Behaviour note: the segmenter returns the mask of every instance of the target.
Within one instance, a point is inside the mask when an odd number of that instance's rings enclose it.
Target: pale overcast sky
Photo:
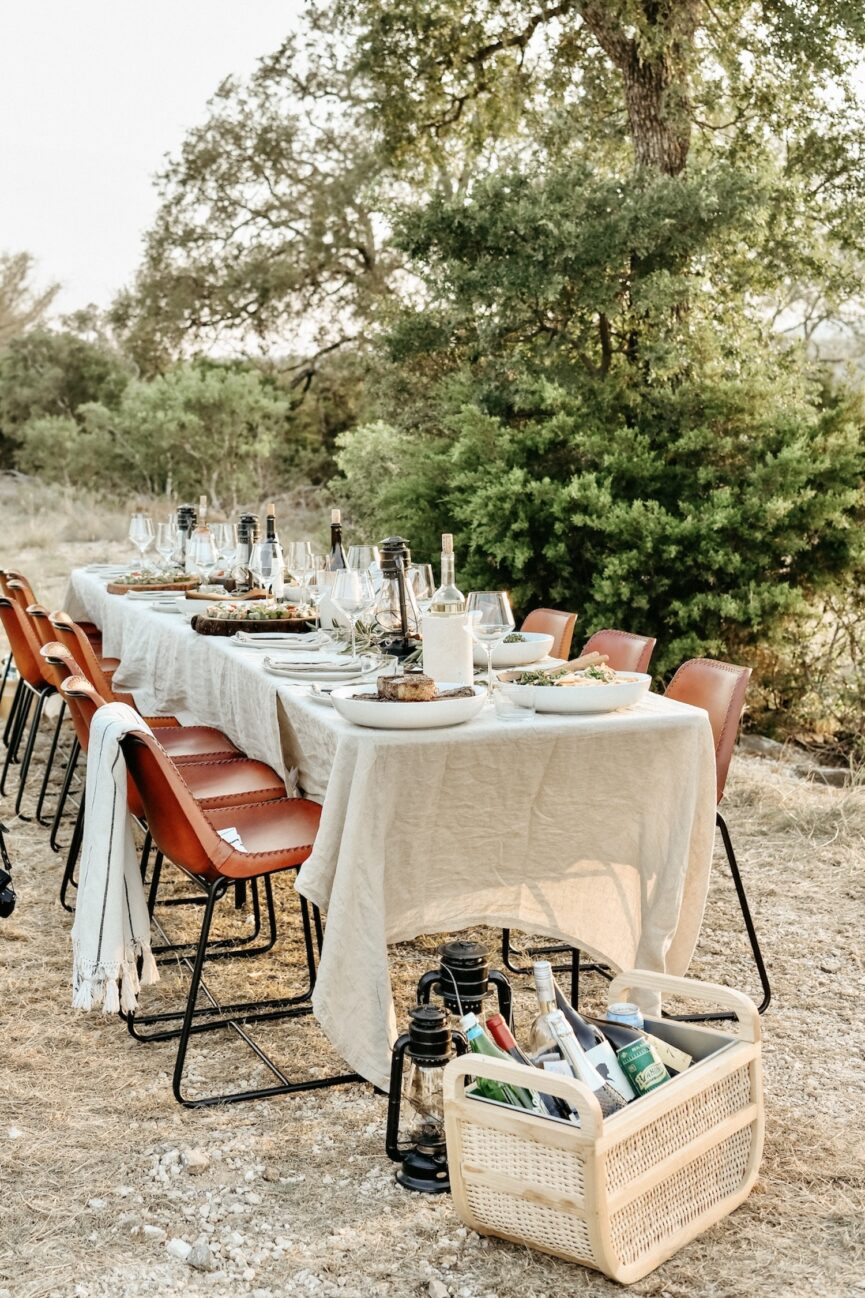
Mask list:
[[[30,251],[38,258],[40,282],[60,281],[63,287],[56,306],[61,313],[95,302],[104,307],[136,270],[142,238],[156,207],[152,178],[166,153],[176,150],[187,127],[201,120],[207,100],[226,74],[251,72],[257,58],[274,50],[296,23],[304,0],[61,0],[1,0],[0,17],[0,252]]]

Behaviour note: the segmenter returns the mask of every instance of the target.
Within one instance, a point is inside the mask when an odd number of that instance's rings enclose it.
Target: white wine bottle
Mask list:
[[[467,621],[465,597],[455,584],[455,564],[452,534],[442,534],[441,584],[433,595],[429,610],[422,622],[424,672],[437,682],[458,685],[472,684],[474,674],[471,633]]]

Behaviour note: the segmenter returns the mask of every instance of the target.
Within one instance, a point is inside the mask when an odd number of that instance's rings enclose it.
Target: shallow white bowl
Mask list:
[[[545,686],[535,687],[504,683],[500,686],[507,696],[522,706],[530,707],[533,693],[535,710],[540,713],[574,714],[579,713],[602,713],[633,706],[648,692],[652,678],[649,674],[621,673],[627,678],[606,684],[579,686]]]
[[[492,664],[495,670],[528,665],[541,660],[549,654],[553,644],[553,636],[548,634],[519,632],[524,638],[523,642],[503,643],[497,646],[493,652]],[[482,646],[475,644],[473,648],[473,658],[476,666],[486,666],[486,653]]]
[[[449,727],[469,721],[480,712],[486,701],[485,687],[473,686],[474,696],[431,702],[380,702],[370,698],[377,694],[377,686],[372,684],[367,686],[344,686],[331,690],[331,699],[336,710],[349,721],[359,725],[374,728],[406,730]],[[443,691],[457,686],[439,682],[439,689]]]

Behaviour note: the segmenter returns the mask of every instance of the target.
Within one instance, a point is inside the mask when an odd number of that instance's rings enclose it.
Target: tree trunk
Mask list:
[[[625,96],[637,167],[650,167],[664,174],[675,176],[682,172],[687,162],[691,134],[686,84],[675,75],[669,58],[663,57],[645,63],[632,46],[627,64],[622,68]]]

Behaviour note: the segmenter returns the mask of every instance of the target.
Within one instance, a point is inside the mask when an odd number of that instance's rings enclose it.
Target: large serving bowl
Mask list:
[[[648,692],[652,678],[649,674],[623,673],[621,678],[613,682],[579,686],[536,686],[502,683],[500,687],[508,697],[521,706],[530,707],[533,699],[535,710],[539,713],[571,714],[608,712],[635,705]]]
[[[401,702],[381,701],[376,698],[377,686],[372,684],[368,686],[342,686],[331,691],[331,699],[336,710],[348,720],[358,725],[375,728],[406,730],[449,727],[469,721],[480,712],[486,700],[485,687],[473,686],[473,696],[422,702]],[[438,686],[441,692],[458,687],[443,683]]]
[[[549,654],[553,644],[553,635],[521,632],[522,640],[498,645],[492,653],[492,667],[497,670],[514,667],[526,666],[541,660]],[[482,646],[476,645],[472,648],[475,666],[486,666],[487,662],[486,653]]]

